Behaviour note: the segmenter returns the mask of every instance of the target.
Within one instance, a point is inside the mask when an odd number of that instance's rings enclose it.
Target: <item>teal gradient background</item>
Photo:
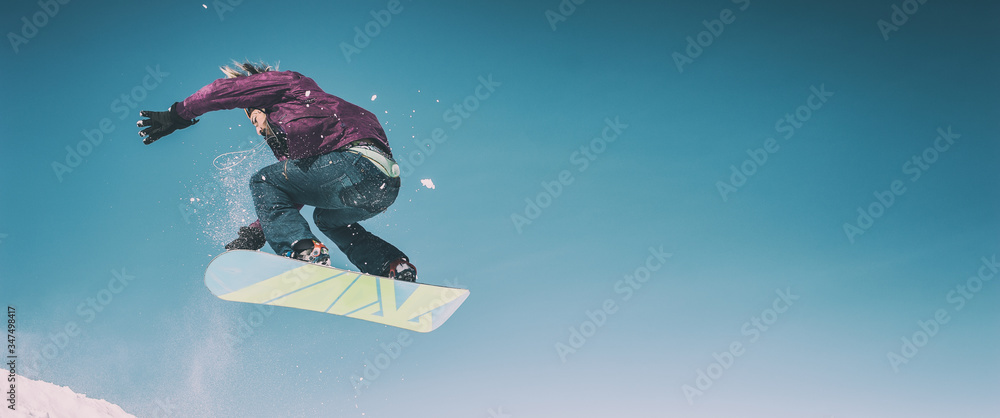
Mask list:
[[[117,1],[64,3],[27,42],[0,46],[4,161],[0,170],[0,302],[17,307],[22,374],[117,404],[136,416],[535,417],[996,417],[1000,379],[1000,283],[971,278],[1000,253],[998,173],[1000,8],[995,2],[927,1],[886,39],[878,27],[903,1],[794,2],[778,1],[641,2],[409,1],[354,55],[342,52],[389,2],[244,1],[228,9],[216,3]],[[363,224],[411,255],[423,282],[470,288],[471,296],[447,324],[430,334],[402,334],[407,346],[394,347],[401,330],[318,313],[234,303],[215,299],[203,285],[203,270],[239,227],[254,220],[246,185],[251,172],[272,161],[240,110],[205,114],[199,124],[144,147],[134,126],[139,110],[164,110],[222,75],[216,68],[235,59],[263,60],[311,76],[327,91],[379,114],[397,158],[410,165],[399,199],[387,212]],[[4,2],[0,29],[16,37],[42,7],[36,1]],[[736,18],[680,71],[675,60],[726,8]],[[914,180],[904,164],[934,145],[939,129],[950,129],[960,137]],[[778,148],[733,193],[718,188],[771,137]],[[904,365],[889,360],[940,309],[949,317]],[[905,187],[860,236],[845,230],[898,179]],[[734,342],[743,349],[700,396],[684,396]],[[789,115],[809,105],[813,87],[833,93],[786,139]],[[779,289],[799,297],[764,330],[751,322],[774,307]],[[642,274],[652,250],[673,254],[643,283],[626,277]],[[101,141],[67,163],[67,147],[76,148],[106,120]],[[608,118],[626,125],[612,142],[599,140]],[[586,324],[608,299],[618,308],[592,329]],[[498,83],[488,97],[473,98],[482,76]],[[457,127],[451,111],[464,104],[474,107]],[[547,15],[569,5],[576,8],[553,25]],[[583,342],[570,336],[582,326],[594,332]],[[447,140],[426,146],[436,128]],[[221,171],[212,160],[238,163]],[[552,186],[566,170],[573,180]],[[333,264],[351,267],[338,252]],[[960,297],[958,286],[979,288]]]

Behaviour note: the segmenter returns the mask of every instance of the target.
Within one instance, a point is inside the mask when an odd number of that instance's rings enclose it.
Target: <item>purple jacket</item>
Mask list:
[[[220,79],[202,88],[179,104],[176,109],[179,116],[186,119],[192,119],[211,111],[239,108],[258,108],[266,110],[268,121],[274,129],[283,131],[287,135],[288,158],[296,159],[328,153],[356,140],[371,139],[390,152],[386,135],[377,118],[373,113],[321,90],[314,80],[296,72],[283,71],[257,74],[243,77]],[[272,150],[280,160],[287,158]]]

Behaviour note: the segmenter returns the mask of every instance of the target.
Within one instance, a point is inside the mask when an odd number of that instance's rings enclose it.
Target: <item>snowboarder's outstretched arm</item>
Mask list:
[[[194,118],[212,111],[233,109],[266,108],[287,100],[294,81],[302,77],[299,73],[286,72],[267,72],[232,78],[219,79],[203,87],[180,103],[177,107],[177,111],[180,116]]]
[[[243,77],[219,79],[203,87],[183,101],[174,103],[167,112],[142,110],[139,115],[145,118],[137,122],[138,127],[148,127],[139,133],[147,145],[175,131],[192,125],[198,121],[196,117],[211,111],[239,108],[263,108],[281,102],[290,88],[289,81],[300,76],[296,73],[286,72],[280,73],[268,72]]]

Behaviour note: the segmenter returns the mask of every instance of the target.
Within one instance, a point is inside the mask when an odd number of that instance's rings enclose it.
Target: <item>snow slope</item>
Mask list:
[[[10,403],[5,401],[0,416],[13,418],[34,417],[52,418],[71,417],[89,418],[91,417],[112,418],[127,417],[135,418],[135,416],[125,412],[121,407],[103,400],[89,398],[82,394],[76,393],[69,388],[42,381],[37,381],[18,375],[16,379],[16,410],[12,411],[8,407]],[[9,390],[9,384],[5,384],[5,389]]]

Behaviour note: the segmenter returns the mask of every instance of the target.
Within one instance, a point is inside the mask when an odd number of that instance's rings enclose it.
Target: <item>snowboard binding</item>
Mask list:
[[[409,282],[416,282],[417,272],[416,267],[409,263],[408,258],[403,257],[390,263],[388,271],[385,276],[391,279]]]
[[[292,245],[292,249],[284,254],[287,257],[307,262],[324,266],[330,266],[329,250],[325,245],[320,242],[313,239],[304,239],[296,241]]]

